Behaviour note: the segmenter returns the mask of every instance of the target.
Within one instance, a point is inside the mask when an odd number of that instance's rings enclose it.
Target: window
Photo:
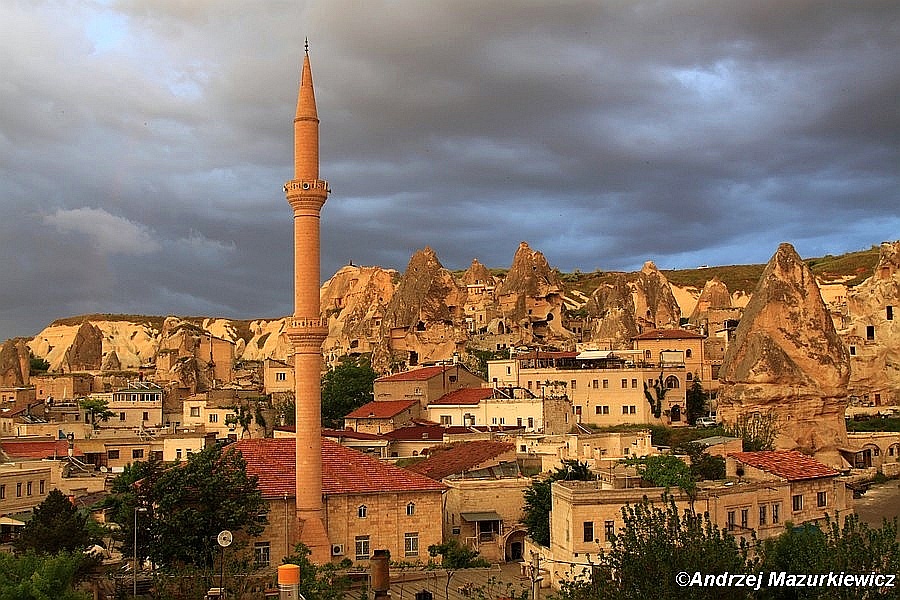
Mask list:
[[[132,452],[132,458],[135,459],[142,459],[144,456],[144,450],[142,449],[133,449]]]
[[[610,541],[613,536],[615,531],[614,526],[614,521],[610,520],[606,520],[604,524],[604,536],[606,541]]]
[[[827,506],[827,494],[825,491],[817,492],[817,507],[821,508]]]
[[[411,502],[406,505],[406,512],[407,516],[411,516],[415,514],[415,503]]]
[[[404,533],[404,544],[405,556],[410,557],[418,556],[419,552],[419,537],[417,532]]]
[[[727,528],[730,532],[734,530],[736,525],[735,521],[736,515],[736,511],[732,510],[727,511]]]
[[[452,424],[452,415],[440,415],[440,424],[443,426],[447,426]]]
[[[748,529],[749,523],[749,509],[744,507],[741,511],[741,528],[744,530]]]
[[[778,524],[780,520],[780,503],[773,503],[771,507],[772,524]]]
[[[270,565],[270,542],[256,542],[254,545],[254,557],[256,566],[261,567],[265,567]]]
[[[284,372],[277,372],[276,375],[276,381],[277,381],[281,382],[286,381],[286,373]]]
[[[370,555],[370,540],[368,535],[364,536],[355,536],[355,548],[356,560],[367,560]]]
[[[218,421],[218,414],[214,413],[210,413],[212,414],[209,414],[209,423],[217,423]]]
[[[765,504],[759,505],[759,526],[765,526],[767,523],[767,508]]]
[[[583,522],[583,542],[594,542],[594,530],[592,521]]]
[[[117,449],[113,450],[108,450],[107,454],[107,458],[110,460],[115,460],[119,459],[120,455],[120,451]]]
[[[365,505],[360,505],[358,508],[357,512],[358,514],[358,518],[367,518],[367,506]]]
[[[792,508],[794,512],[801,511],[803,508],[803,495],[792,495]]]

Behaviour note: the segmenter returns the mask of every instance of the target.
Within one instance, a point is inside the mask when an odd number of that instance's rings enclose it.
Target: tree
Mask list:
[[[306,600],[343,600],[351,584],[349,577],[341,570],[349,567],[353,562],[349,559],[345,559],[340,563],[327,563],[318,567],[309,560],[310,550],[304,544],[300,543],[295,546],[293,554],[283,559],[283,564],[294,564],[300,566],[300,592]]]
[[[42,503],[35,508],[32,518],[27,522],[19,538],[15,541],[14,546],[18,552],[33,551],[40,554],[52,554],[84,550],[94,542],[87,525],[88,514],[79,511],[71,501],[57,489],[53,489]]]
[[[77,574],[83,563],[82,553],[61,553],[49,556],[36,554],[32,552],[16,556],[0,551],[0,600],[88,600],[90,595],[73,590]]]
[[[108,409],[108,403],[105,399],[94,397],[86,397],[79,401],[80,406],[88,413],[92,428],[96,429],[96,421],[99,419],[105,422],[116,413]]]
[[[689,425],[694,426],[698,418],[704,416],[707,412],[709,397],[709,393],[704,390],[700,380],[695,374],[692,385],[686,392],[686,419]]]
[[[343,422],[344,416],[367,403],[373,399],[373,387],[377,374],[372,368],[368,359],[364,357],[353,358],[344,356],[336,367],[325,374],[322,379],[322,423],[324,427],[335,428],[343,428]]]
[[[262,532],[268,508],[258,488],[256,478],[246,475],[246,464],[238,451],[215,444],[189,456],[186,462],[163,469],[159,463],[136,466],[116,479],[113,491],[120,490],[118,500],[120,508],[114,517],[123,530],[133,534],[134,509],[139,506],[147,509],[146,519],[139,519],[139,544],[153,561],[165,569],[188,565],[208,570],[213,566],[219,548],[216,542],[216,535],[223,530],[255,536]],[[133,550],[124,538],[126,550]],[[141,479],[134,478],[141,474],[146,476]],[[142,544],[140,539],[148,540]]]
[[[490,563],[483,558],[479,557],[479,551],[471,549],[464,545],[460,544],[458,540],[452,538],[447,541],[440,544],[433,544],[428,547],[429,555],[433,557],[440,555],[442,558],[441,566],[445,569],[452,570],[470,568],[489,567]]]
[[[551,509],[551,486],[554,481],[567,480],[579,480],[583,481],[595,479],[587,464],[574,460],[565,460],[561,467],[556,468],[548,477],[542,480],[535,480],[530,487],[524,490],[524,516],[522,521],[526,528],[530,537],[537,543],[546,546],[550,546],[550,527],[549,520]]]
[[[653,504],[645,497],[638,505],[627,505],[622,510],[624,523],[620,531],[612,536],[610,549],[602,554],[589,575],[564,585],[558,597],[563,600],[642,600],[649,598],[660,600],[739,598],[748,598],[745,588],[709,587],[683,587],[679,585],[678,574],[699,572],[713,574],[750,572],[749,548],[711,522],[707,514],[699,515],[691,511],[680,511],[671,497],[664,495],[661,503]]]

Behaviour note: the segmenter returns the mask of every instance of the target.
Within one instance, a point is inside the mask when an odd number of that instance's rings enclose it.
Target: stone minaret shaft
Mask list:
[[[321,346],[327,335],[327,322],[320,317],[320,212],[329,192],[327,181],[319,179],[318,148],[318,121],[308,50],[304,57],[294,128],[294,178],[286,183],[284,188],[288,202],[293,209],[294,227],[295,300],[293,317],[287,332],[292,344],[294,356],[296,420],[296,509],[299,528],[299,540],[310,548],[312,561],[322,564],[330,559],[330,546],[326,528],[322,496],[321,423],[321,399],[320,382],[322,366]]]

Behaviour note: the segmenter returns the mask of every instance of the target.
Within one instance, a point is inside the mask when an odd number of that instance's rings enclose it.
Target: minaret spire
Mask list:
[[[297,539],[310,549],[312,562],[321,564],[329,561],[331,548],[326,528],[322,491],[321,395],[320,384],[322,365],[321,347],[327,335],[327,321],[320,317],[320,212],[329,192],[327,182],[319,178],[319,127],[307,42],[305,49],[294,127],[294,178],[283,185],[287,200],[293,210],[294,230],[294,314],[287,329],[294,357],[295,383],[296,497]]]

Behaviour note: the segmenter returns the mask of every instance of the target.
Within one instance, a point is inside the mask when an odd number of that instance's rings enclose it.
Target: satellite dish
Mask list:
[[[224,548],[229,546],[233,542],[233,537],[232,533],[228,530],[224,530],[217,535],[217,541],[220,546]]]

